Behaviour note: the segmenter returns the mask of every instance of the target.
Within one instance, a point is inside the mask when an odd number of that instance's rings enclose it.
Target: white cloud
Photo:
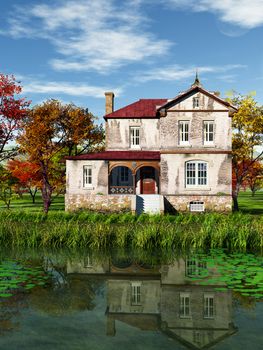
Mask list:
[[[100,98],[104,98],[105,91],[114,91],[115,95],[119,96],[122,92],[122,88],[114,88],[107,86],[102,87],[85,84],[81,83],[61,82],[54,81],[48,82],[40,80],[22,79],[23,91],[24,94],[30,93],[37,94],[47,94],[52,95],[57,94],[73,96],[82,96]]]
[[[17,8],[14,15],[9,20],[9,27],[7,34],[17,38],[23,37],[47,39],[51,41],[60,57],[53,58],[50,63],[55,70],[87,71],[91,70],[106,74],[111,70],[126,64],[140,62],[148,58],[164,55],[172,44],[167,40],[160,40],[146,30],[145,25],[148,21],[148,18],[143,17],[140,11],[140,1],[128,0],[124,2],[113,0],[78,0],[78,2],[71,0],[55,0],[53,5],[39,4],[29,8],[25,6]]]
[[[169,81],[178,81],[190,78],[194,78],[196,71],[196,67],[192,66],[188,66],[188,67],[180,65],[172,65],[161,68],[158,68],[143,72],[136,75],[135,80],[141,82],[145,82],[154,80]],[[220,74],[226,73],[233,70],[238,69],[246,68],[246,65],[235,64],[230,65],[220,66],[204,66],[198,67],[198,71],[201,77],[207,73],[214,74],[222,73]]]
[[[168,2],[177,8],[181,8],[198,12],[211,12],[219,16],[220,20],[224,22],[233,24],[241,27],[251,29],[263,25],[263,1],[261,0],[197,0],[168,0]]]

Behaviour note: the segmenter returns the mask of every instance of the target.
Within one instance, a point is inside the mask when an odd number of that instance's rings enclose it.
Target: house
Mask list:
[[[238,329],[233,322],[233,293],[231,289],[221,290],[225,286],[224,282],[214,281],[212,285],[208,279],[221,277],[217,266],[207,266],[206,262],[195,256],[180,257],[170,264],[150,265],[141,262],[113,257],[100,261],[93,259],[92,255],[87,255],[83,260],[73,260],[68,262],[66,271],[69,279],[72,276],[87,282],[87,286],[90,286],[90,281],[96,279],[104,282],[106,303],[105,315],[106,319],[106,335],[113,336],[120,334],[123,329],[121,323],[133,327],[132,333],[137,329],[144,331],[153,331],[162,333],[170,339],[183,344],[190,349],[202,349],[211,347],[236,333]],[[205,270],[208,274],[201,283],[195,278],[201,275]]]
[[[129,105],[114,111],[114,94],[110,92],[105,92],[106,100],[105,126],[106,134],[106,148],[104,152],[67,157],[66,166],[67,185],[65,202],[67,210],[74,210],[80,208],[88,208],[92,210],[109,211],[121,211],[130,210],[139,212],[146,211],[152,212],[173,211],[230,211],[232,206],[231,189],[232,178],[231,171],[231,117],[236,110],[234,106],[219,97],[218,93],[210,92],[203,88],[197,76],[190,88],[171,99],[141,99]]]

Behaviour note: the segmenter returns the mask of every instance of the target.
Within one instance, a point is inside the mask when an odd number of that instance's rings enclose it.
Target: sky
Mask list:
[[[194,80],[197,67],[203,87],[211,91],[220,91],[223,98],[231,90],[244,94],[256,91],[256,100],[263,104],[263,0],[90,0],[0,0],[0,72],[6,74],[14,74],[23,87],[23,95],[34,104],[38,104],[49,98],[58,99],[66,103],[71,102],[88,109],[102,121],[105,110],[104,91],[113,91],[115,95],[115,110],[142,98],[173,98],[181,91],[188,89]]]

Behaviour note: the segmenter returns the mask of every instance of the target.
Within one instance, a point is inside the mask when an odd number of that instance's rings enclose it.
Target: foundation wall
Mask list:
[[[133,195],[96,195],[88,194],[90,195],[84,194],[65,194],[65,211],[74,211],[80,209],[87,209],[92,211],[103,212],[124,212],[131,211],[131,204]]]
[[[186,196],[180,195],[165,195],[165,211],[170,213],[181,212],[189,212],[190,204],[191,201],[199,201],[204,202],[204,206],[205,212],[209,211],[224,212],[230,212],[232,209],[232,196],[228,195],[229,196],[223,195],[190,195]]]

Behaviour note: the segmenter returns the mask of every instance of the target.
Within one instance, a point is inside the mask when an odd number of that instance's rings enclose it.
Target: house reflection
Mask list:
[[[189,348],[198,349],[207,348],[235,333],[237,329],[232,322],[232,291],[218,291],[221,282],[211,285],[200,284],[195,277],[206,270],[206,265],[196,259],[182,258],[169,265],[149,266],[127,260],[108,261],[104,264],[93,262],[91,255],[80,263],[72,263],[67,265],[67,272],[89,275],[96,275],[106,279],[107,297],[107,308],[106,313],[107,321],[106,334],[113,337],[117,332],[116,321],[120,321],[145,331],[150,330],[160,331],[184,344]],[[209,275],[217,276],[217,267],[208,270]]]

